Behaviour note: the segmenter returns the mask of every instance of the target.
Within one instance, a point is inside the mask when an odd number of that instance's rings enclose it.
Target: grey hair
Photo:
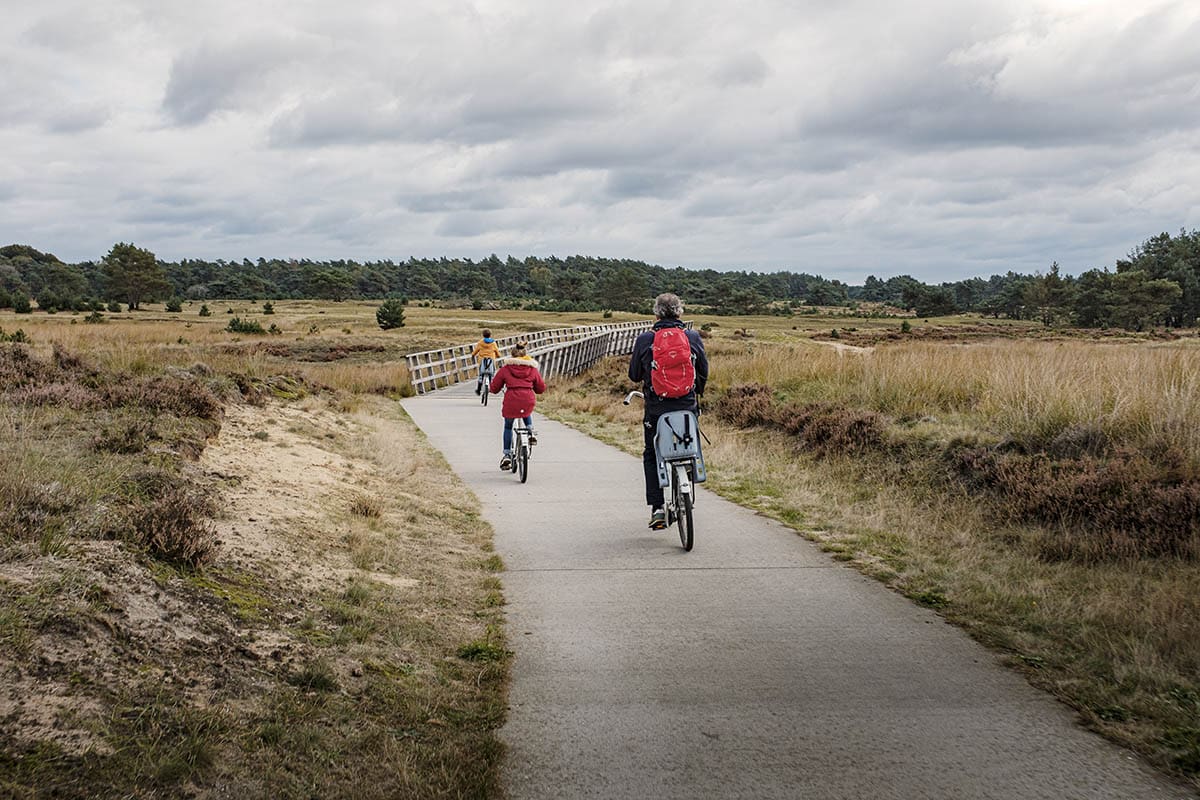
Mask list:
[[[678,296],[672,293],[663,293],[656,298],[654,304],[654,313],[657,318],[664,319],[677,319],[681,317],[683,313],[683,306],[682,302]]]

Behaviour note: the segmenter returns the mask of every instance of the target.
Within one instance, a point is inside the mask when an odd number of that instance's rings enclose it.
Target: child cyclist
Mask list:
[[[533,432],[532,412],[536,404],[536,395],[545,392],[546,386],[535,361],[528,356],[525,342],[517,342],[503,365],[492,379],[489,388],[491,393],[498,394],[502,389],[506,389],[502,405],[502,415],[504,419],[503,444],[503,457],[500,463],[500,470],[511,469],[513,426],[515,418],[523,418],[530,431],[530,445],[537,444],[537,439]]]
[[[500,357],[499,346],[492,337],[490,329],[482,330],[483,338],[475,344],[471,354],[479,363],[479,375],[475,389],[475,394],[480,395],[484,387],[484,378],[486,373],[494,371],[494,361]]]

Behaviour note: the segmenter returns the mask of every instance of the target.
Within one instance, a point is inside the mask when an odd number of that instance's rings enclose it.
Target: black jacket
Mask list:
[[[651,330],[640,334],[636,340],[629,367],[629,378],[633,381],[642,383],[647,411],[660,412],[695,408],[697,404],[697,396],[704,393],[708,377],[708,363],[702,339],[697,331],[687,330],[685,325],[678,320],[664,319],[656,322]],[[692,351],[696,376],[695,389],[686,396],[679,398],[660,398],[653,391],[650,378],[654,332],[665,327],[676,327],[685,329]]]

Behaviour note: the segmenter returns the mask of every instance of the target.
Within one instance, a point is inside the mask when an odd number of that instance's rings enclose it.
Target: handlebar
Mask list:
[[[623,403],[625,405],[630,405],[632,398],[636,396],[644,400],[644,396],[643,392],[636,390],[632,391],[624,398]]]

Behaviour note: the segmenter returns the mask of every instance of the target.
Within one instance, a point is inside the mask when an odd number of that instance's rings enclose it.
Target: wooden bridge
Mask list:
[[[631,354],[637,335],[652,328],[653,320],[552,329],[496,339],[503,359],[519,341],[526,342],[529,355],[537,359],[543,378],[580,374],[606,356]],[[409,354],[406,358],[411,382],[418,395],[476,378],[479,366],[471,354],[474,343]]]

